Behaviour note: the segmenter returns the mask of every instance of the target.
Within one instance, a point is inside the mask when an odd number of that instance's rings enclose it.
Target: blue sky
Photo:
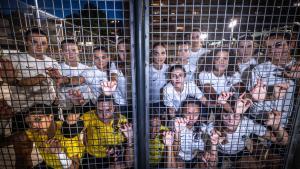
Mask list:
[[[98,6],[98,8],[106,12],[109,19],[122,19],[123,17],[123,0],[105,0],[107,1],[101,0],[38,0],[39,9],[46,11],[58,17],[63,18],[64,18],[72,13],[78,12],[82,7],[83,9],[84,4],[88,2],[93,3]],[[2,11],[8,12],[11,10],[15,10],[16,7],[17,9],[17,1],[20,1],[33,6],[35,5],[34,0],[1,0],[0,3],[0,7]]]

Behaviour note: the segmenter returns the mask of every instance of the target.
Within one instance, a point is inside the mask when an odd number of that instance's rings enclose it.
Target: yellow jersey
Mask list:
[[[160,162],[163,155],[163,153],[165,146],[160,138],[160,134],[157,134],[157,136],[149,141],[150,155],[149,160],[150,158],[150,164],[152,165],[156,165]],[[160,132],[168,131],[170,130],[166,127],[162,125],[160,127]]]
[[[47,166],[51,167],[55,169],[61,169],[62,167],[61,163],[57,154],[53,154],[44,151],[44,148],[48,148],[51,145],[45,142],[49,140],[49,139],[47,134],[41,134],[37,131],[35,130],[29,129],[25,131],[29,139],[33,142],[34,142]],[[66,153],[67,157],[71,158],[75,158],[76,157],[80,158],[82,157],[85,150],[85,148],[82,140],[80,136],[81,135],[76,136],[72,138],[64,138],[61,132],[61,127],[63,122],[59,121],[55,121],[56,126],[56,130],[55,134],[53,138],[59,140],[62,149],[64,153]]]
[[[128,122],[125,116],[124,116],[120,114],[119,113],[116,126],[113,126],[115,119],[113,119],[107,124],[106,124],[99,119],[96,113],[96,110],[92,110],[84,114],[81,118],[84,122],[84,125],[87,130],[87,140],[86,151],[90,154],[98,158],[103,158],[107,157],[107,147],[110,146],[118,145],[122,144],[125,140],[124,136],[120,130],[118,130],[121,126],[121,125],[126,123]]]

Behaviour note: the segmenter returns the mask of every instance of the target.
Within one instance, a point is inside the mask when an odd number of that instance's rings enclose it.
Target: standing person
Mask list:
[[[112,166],[120,165],[128,167],[132,167],[133,161],[133,136],[132,125],[128,123],[128,121],[126,117],[115,111],[114,100],[112,96],[108,96],[100,95],[97,101],[97,110],[93,110],[85,113],[81,118],[84,122],[84,126],[86,127],[86,152],[83,158],[82,165],[83,168],[93,169],[100,168],[107,168]]]
[[[204,45],[204,39],[203,37],[204,33],[199,29],[193,29],[191,33],[190,34],[190,40],[191,48],[189,60],[189,63],[196,66],[197,67],[198,60],[202,58],[206,57],[206,53],[207,53],[210,51],[206,49]]]
[[[203,93],[200,90],[193,81],[187,81],[185,80],[186,76],[186,73],[184,68],[180,65],[175,65],[170,67],[168,73],[169,71],[168,78],[170,80],[167,85],[163,88],[163,97],[164,103],[167,108],[169,119],[172,119],[176,117],[176,111],[177,113],[182,103],[188,96],[193,97],[194,97],[199,100],[205,105],[206,105],[207,100]]]
[[[38,28],[32,28],[25,33],[26,53],[21,53],[10,55],[6,60],[2,62],[2,67],[7,70],[1,76],[7,81],[10,86],[11,94],[11,103],[13,111],[16,113],[15,118],[13,118],[13,130],[24,130],[26,126],[24,122],[24,117],[29,108],[34,104],[38,103],[53,107],[57,107],[56,81],[57,83],[62,77],[60,70],[60,66],[57,61],[47,56],[46,54],[48,47],[48,38],[45,32]],[[59,111],[55,111],[56,113]]]
[[[167,51],[166,46],[162,43],[155,43],[153,46],[153,50],[152,54],[153,60],[152,64],[150,64],[149,81],[149,86],[150,90],[149,93],[150,97],[149,102],[153,105],[150,107],[159,108],[165,107],[160,103],[162,102],[161,98],[162,94],[161,90],[167,83],[167,79],[166,74],[169,67],[169,65],[165,64],[165,62],[167,58]]]
[[[242,81],[240,77],[240,73],[238,72],[238,68],[234,57],[230,56],[231,52],[228,48],[217,48],[210,52],[206,59],[205,65],[200,65],[199,70],[199,76],[198,74],[199,83],[203,90],[207,95],[207,97],[215,101],[221,93],[225,91],[232,91],[238,93],[242,92],[239,90],[242,89],[243,91],[243,86]]]
[[[65,62],[61,63],[61,70],[63,78],[62,79],[60,86],[60,101],[63,107],[71,107],[66,104],[66,99],[70,99],[69,96],[69,91],[72,90],[80,90],[86,103],[93,99],[89,86],[85,83],[85,77],[81,74],[87,69],[89,69],[89,67],[85,65],[80,63],[79,56],[79,50],[78,46],[75,41],[76,40],[70,39],[66,39],[61,42],[61,51],[63,55]]]
[[[113,62],[111,66],[110,74],[111,76],[111,80],[116,82],[118,84],[117,87],[116,91],[113,95],[115,99],[115,102],[118,106],[121,112],[127,114],[127,117],[131,118],[132,116],[132,109],[130,105],[128,105],[128,98],[130,95],[128,94],[131,89],[128,82],[129,82],[130,78],[130,67],[129,63],[130,53],[128,47],[129,44],[126,39],[119,41],[117,45],[117,54],[118,56],[117,61]]]
[[[266,99],[262,101],[255,103],[252,109],[252,115],[259,115],[261,111],[267,111],[276,110],[281,112],[281,126],[284,127],[288,124],[288,119],[291,115],[293,108],[295,85],[293,78],[298,78],[293,75],[296,75],[298,71],[295,59],[291,57],[289,44],[290,36],[288,33],[271,33],[265,40],[265,45],[267,48],[266,55],[270,60],[260,64],[255,67],[252,72],[252,87],[259,80],[263,81],[267,87],[268,94]]]

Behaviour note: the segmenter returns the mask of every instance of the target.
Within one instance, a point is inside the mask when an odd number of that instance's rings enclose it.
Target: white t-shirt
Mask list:
[[[161,93],[160,92],[161,88],[163,88],[167,83],[167,76],[166,74],[169,67],[168,65],[164,64],[162,68],[159,70],[158,70],[152,65],[150,65],[149,82],[149,90],[150,88],[149,97],[150,98],[149,101],[151,103],[156,103],[160,102],[160,97]]]
[[[281,73],[283,68],[279,66],[276,66],[269,61],[264,63],[258,65],[253,69],[252,74],[252,83],[251,88],[255,85],[258,78],[261,78],[266,85],[269,86],[273,86],[276,84],[287,82],[289,83],[290,87],[289,87],[285,96],[283,99],[274,100],[270,101],[265,101],[256,103],[251,107],[252,115],[255,116],[259,114],[259,111],[269,111],[273,109],[282,112],[281,125],[284,128],[288,121],[288,118],[291,114],[293,108],[293,104],[294,94],[296,86],[295,82],[286,78],[276,76],[276,74],[280,74]],[[295,61],[291,61],[293,62],[287,64],[287,65],[291,65]]]
[[[211,84],[213,88],[214,88],[217,93],[218,94],[219,94],[223,91],[229,91],[232,86],[237,83],[242,82],[241,79],[240,74],[237,72],[235,72],[233,76],[225,76],[225,74],[224,73],[221,77],[215,76],[213,72],[208,72],[202,71],[204,72],[199,73],[199,80],[202,85],[207,84]]]
[[[83,95],[83,96],[87,103],[90,99],[91,100],[95,99],[91,92],[91,90],[87,84],[81,84],[83,85],[76,86],[66,85],[61,87],[60,94],[60,100],[62,105],[67,106],[66,103],[66,99],[69,98],[68,95],[68,91],[72,89],[76,90],[80,90]],[[89,67],[83,64],[80,63],[79,62],[77,67],[72,67],[66,64],[67,63],[62,63],[61,66],[61,71],[63,76],[70,77],[80,76],[84,77],[82,74],[85,70],[90,69]]]
[[[240,152],[241,151],[243,151],[246,145],[245,143],[246,139],[250,136],[251,133],[260,136],[264,136],[266,133],[267,129],[263,126],[257,123],[256,124],[253,120],[246,118],[248,117],[243,117],[240,122],[239,125],[234,133],[227,133],[227,141],[229,142],[223,145],[221,144],[218,145],[218,151],[223,153],[226,154],[236,154]]]
[[[44,60],[40,60],[35,58],[28,54],[14,54],[6,57],[12,61],[13,67],[16,71],[17,75],[16,74],[18,80],[22,80],[23,78],[27,78],[34,77],[41,74],[47,77],[47,82],[42,82],[44,83],[40,85],[30,86],[10,86],[11,94],[11,104],[15,112],[23,111],[30,107],[34,104],[42,104],[51,105],[57,96],[54,81],[46,73],[46,68],[55,68],[60,70],[60,66],[57,61],[45,55],[44,56]]]
[[[82,72],[81,76],[85,77],[85,79],[87,84],[91,90],[94,96],[94,98],[98,98],[101,95],[102,91],[100,84],[100,83],[104,81],[108,81],[108,77],[107,75],[108,73],[109,72],[100,70],[95,66],[92,67]]]
[[[116,64],[113,62],[111,65],[110,70],[110,74],[114,73],[117,74],[117,86],[116,90],[113,94],[114,100],[115,98],[115,103],[117,103],[119,105],[127,105],[127,78],[126,78],[121,70],[117,69]]]
[[[196,66],[197,66],[197,65],[199,58],[205,57],[205,54],[209,52],[209,50],[204,48],[200,48],[199,50],[195,52],[191,51],[190,50],[189,64]]]
[[[256,59],[253,58],[251,59],[247,62],[238,64],[240,74],[243,74],[244,71],[252,65],[257,65],[257,63]]]
[[[177,110],[180,108],[181,104],[187,97],[188,96],[194,97],[198,99],[200,99],[203,95],[203,94],[193,81],[189,81],[184,83],[184,88],[182,92],[181,93],[177,92],[171,83],[170,81],[163,89],[163,98],[165,106],[172,107],[176,109]]]

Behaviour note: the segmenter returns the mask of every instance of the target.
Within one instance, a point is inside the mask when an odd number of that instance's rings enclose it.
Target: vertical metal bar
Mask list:
[[[131,63],[133,74],[132,78],[133,82],[133,112],[134,110],[133,116],[135,135],[135,168],[141,168],[145,169],[149,168],[148,161],[148,136],[145,131],[148,131],[148,113],[146,107],[146,87],[145,80],[146,82],[145,73],[145,20],[144,21],[145,14],[144,5],[144,1],[136,0],[130,0],[130,19],[131,41],[131,50],[132,52]]]

